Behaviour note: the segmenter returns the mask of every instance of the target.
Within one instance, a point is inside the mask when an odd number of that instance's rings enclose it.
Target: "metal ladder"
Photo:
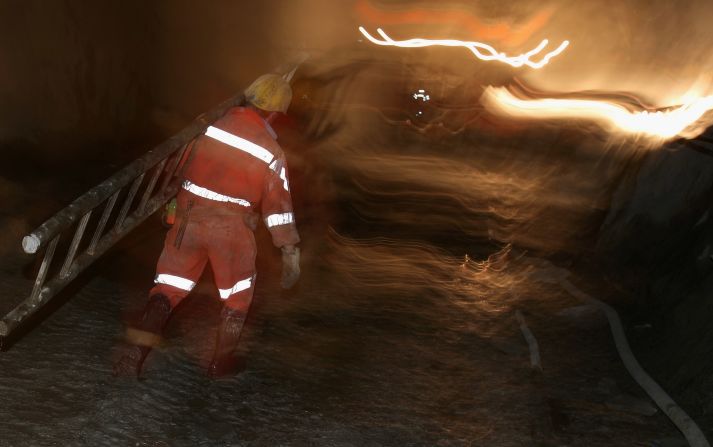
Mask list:
[[[244,97],[242,93],[225,101],[210,111],[198,117],[187,127],[84,194],[45,222],[22,240],[22,247],[26,254],[44,255],[29,296],[0,320],[0,349],[6,349],[8,338],[64,288],[122,238],[168,202],[179,190],[176,180],[178,165],[190,142],[203,133],[208,126],[226,113],[229,108],[244,104]],[[298,67],[308,56],[302,55],[295,62],[283,65],[273,72],[282,74],[290,82]],[[61,240],[66,242],[73,229],[73,235],[69,244],[60,244]],[[122,198],[120,208],[115,212],[118,199]],[[91,239],[84,238],[85,234],[91,234]]]

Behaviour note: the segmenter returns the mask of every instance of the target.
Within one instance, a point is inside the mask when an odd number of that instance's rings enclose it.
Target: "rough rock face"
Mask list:
[[[713,391],[711,352],[713,345],[713,302],[709,296],[713,284],[713,226],[710,218],[713,181],[713,157],[705,153],[692,150],[690,145],[672,145],[646,155],[638,171],[622,181],[613,198],[611,208],[600,233],[599,248],[619,271],[632,268],[639,271],[637,304],[633,318],[641,323],[639,332],[633,335],[644,360],[667,388],[688,404],[694,412],[709,413],[713,405],[708,397]]]

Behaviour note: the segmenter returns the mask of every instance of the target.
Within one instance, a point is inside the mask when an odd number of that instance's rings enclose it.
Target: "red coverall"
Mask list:
[[[149,294],[163,294],[169,298],[172,310],[190,292],[200,277],[207,261],[210,261],[220,296],[228,308],[247,312],[252,299],[255,281],[255,267],[256,247],[253,231],[258,207],[277,247],[297,244],[300,239],[295,225],[284,154],[275,139],[274,132],[258,113],[248,108],[234,107],[206,130],[205,134],[197,138],[190,153],[185,157],[182,188],[177,196],[177,221],[168,233],[157,267],[156,285]]]

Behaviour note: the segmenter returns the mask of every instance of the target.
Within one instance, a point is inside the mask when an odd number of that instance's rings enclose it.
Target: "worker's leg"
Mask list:
[[[170,230],[165,240],[164,248],[157,265],[156,286],[151,289],[148,302],[141,319],[138,323],[127,328],[127,341],[130,345],[115,365],[115,374],[120,375],[140,374],[143,363],[152,348],[160,342],[162,333],[172,311],[185,296],[191,291],[202,272],[207,261],[207,252],[202,241],[205,236],[202,226],[197,222],[188,222],[182,226],[179,218],[179,223]]]
[[[242,329],[252,300],[255,282],[255,263],[256,249],[254,237],[252,231],[243,224],[242,220],[236,219],[217,225],[213,233],[217,237],[210,242],[209,255],[220,297],[224,304],[221,314],[221,323],[218,331],[215,352],[209,370],[209,374],[215,377],[224,375],[234,372],[237,358],[236,351]]]
[[[252,287],[250,291],[240,292],[243,297],[240,307],[230,307],[225,305],[221,312],[221,321],[217,332],[215,349],[212,360],[208,369],[208,374],[212,377],[219,377],[234,374],[237,368],[238,360],[237,349],[243,327],[247,317],[247,313],[252,296]],[[233,297],[236,301],[239,297]]]
[[[123,347],[119,359],[114,365],[114,376],[129,376],[133,375],[140,376],[143,363],[152,348],[160,343],[162,331],[170,315],[171,309],[169,301],[164,295],[156,294],[151,296],[145,308],[141,319],[137,324],[127,327],[126,336],[127,345]]]

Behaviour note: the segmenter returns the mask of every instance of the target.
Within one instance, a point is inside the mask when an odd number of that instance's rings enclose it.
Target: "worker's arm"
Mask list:
[[[272,236],[273,244],[281,249],[283,266],[281,283],[283,288],[290,288],[297,282],[300,272],[299,264],[300,256],[300,249],[295,245],[301,241],[297,231],[295,218],[292,205],[286,162],[282,154],[270,164],[270,170],[266,178],[262,204],[262,213],[264,221]]]
[[[289,181],[287,175],[287,168],[284,155],[274,161],[270,166],[270,172],[266,179],[262,203],[262,215],[265,223],[272,236],[273,244],[277,247],[282,247],[288,245],[295,245],[300,242],[299,235],[297,231],[289,187]]]

